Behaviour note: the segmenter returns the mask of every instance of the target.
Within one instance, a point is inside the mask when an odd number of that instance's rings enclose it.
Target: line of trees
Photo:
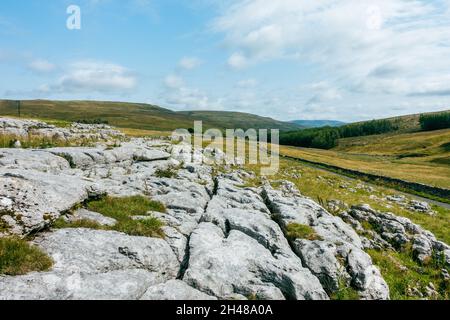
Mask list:
[[[386,133],[398,130],[398,126],[391,121],[387,120],[374,120],[366,122],[351,124],[339,127],[332,127],[314,128],[288,132],[280,134],[280,144],[285,145],[289,145],[309,148],[330,149],[338,145],[338,139],[342,138],[362,136]]]
[[[420,117],[420,123],[422,130],[427,131],[437,130],[450,128],[450,112],[443,112],[445,113],[427,114],[422,114]]]

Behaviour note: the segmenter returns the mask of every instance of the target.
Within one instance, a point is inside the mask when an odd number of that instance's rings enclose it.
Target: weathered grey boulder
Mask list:
[[[363,245],[360,238],[353,229],[340,218],[332,215],[312,200],[301,196],[298,191],[292,183],[287,182],[282,184],[280,190],[275,190],[267,184],[263,190],[263,195],[272,212],[284,228],[288,227],[291,223],[310,226],[316,232],[320,239],[312,243],[301,239],[293,242],[293,247],[296,252],[303,260],[306,266],[320,279],[323,286],[330,292],[337,291],[342,279],[358,290],[361,297],[365,299],[389,299],[389,289],[378,269],[374,266],[370,257],[363,250]]]
[[[95,148],[75,147],[69,148],[53,148],[47,149],[47,153],[48,152],[61,157],[67,160],[72,168],[79,168],[84,169],[94,165],[96,163],[105,163],[105,158],[103,150]]]
[[[157,218],[164,222],[167,226],[172,227],[185,236],[189,236],[197,226],[199,221],[199,216],[195,214],[191,214],[183,210],[178,210],[168,209],[166,213],[153,212],[152,215]]]
[[[99,148],[101,147],[93,148],[78,147],[64,148],[55,148],[47,149],[47,152],[63,157],[70,163],[71,167],[76,168],[86,169],[95,165],[102,164],[113,164],[118,162],[133,161],[150,161],[167,160],[170,156],[170,154],[159,149],[155,148],[151,149],[146,147],[138,140],[133,140],[123,144],[119,147],[111,149]]]
[[[44,137],[52,139],[78,141],[76,140],[94,141],[102,139],[103,140],[109,140],[117,138],[122,138],[124,135],[119,131],[107,125],[101,124],[83,124],[75,123],[67,128],[60,128],[41,121],[33,120],[7,118],[2,117],[0,120],[0,134],[12,135],[18,137],[24,137],[33,136]]]
[[[147,290],[150,286],[173,279],[177,276],[180,266],[175,255],[168,244],[162,239],[129,236],[118,232],[83,229],[63,229],[43,234],[34,240],[35,244],[50,255],[55,263],[51,271],[42,273],[34,273],[17,277],[0,277],[0,299],[85,299],[89,300],[104,299],[139,299]]]
[[[64,170],[68,170],[70,168],[69,164],[66,160],[45,151],[26,149],[0,149],[0,168],[5,169],[33,170],[45,172],[60,172]]]
[[[46,233],[35,239],[35,243],[52,257],[54,261],[53,271],[68,273],[97,273],[129,269],[142,269],[159,274],[162,279],[171,279],[177,276],[179,269],[179,262],[170,247],[163,239],[129,236],[118,232],[84,229],[61,229],[50,233]]]
[[[415,200],[411,200],[409,205],[409,209],[414,211],[424,213],[433,214],[431,207],[428,202]]]
[[[214,196],[208,205],[209,211],[219,211],[223,209],[232,208],[260,211],[269,214],[269,211],[260,195],[250,188],[243,188],[241,187],[245,182],[238,176],[223,175],[216,178],[216,191]]]
[[[367,221],[373,226],[376,231],[369,231],[374,239],[371,241],[374,247],[378,247],[386,249],[392,245],[395,248],[400,249],[408,243],[412,243],[413,254],[419,261],[423,262],[432,256],[434,252],[443,253],[450,248],[447,244],[437,240],[435,236],[430,232],[415,224],[408,218],[397,216],[391,213],[377,212],[368,206],[354,206],[347,213],[359,221]]]
[[[275,190],[269,186],[264,187],[263,194],[271,209],[272,213],[276,215],[283,225],[286,226],[291,223],[295,223],[312,226],[319,236],[326,240],[334,242],[347,242],[352,244],[357,247],[362,248],[361,240],[354,230],[340,218],[332,215],[311,199],[300,196],[298,192],[292,184],[288,183],[279,190]]]
[[[378,268],[374,266],[372,260],[368,254],[361,250],[356,250],[353,246],[348,246],[341,249],[341,255],[346,257],[348,265],[347,264],[347,269],[352,278],[352,283],[359,291],[361,298],[371,300],[389,300],[389,288],[382,276]]]
[[[433,253],[433,249],[432,244],[426,236],[422,235],[416,235],[415,237],[414,235],[413,243],[412,247],[413,253],[418,260],[423,263],[424,262],[428,259],[430,259]]]
[[[151,286],[141,298],[141,300],[217,300],[217,298],[211,296],[201,292],[188,285],[184,282],[180,280],[168,280],[170,281],[153,286]]]
[[[193,182],[183,180],[168,178],[154,178],[147,181],[146,184],[149,190],[149,194],[152,198],[165,204],[167,208],[175,210],[182,210],[200,217],[209,201],[210,197],[207,191],[203,185]]]
[[[11,135],[19,137],[22,136],[27,136],[28,134],[28,128],[34,126],[39,126],[39,122],[31,120],[26,120],[16,119],[10,118],[0,117],[0,134],[5,135]]]
[[[175,159],[184,163],[192,163],[193,161],[193,149],[191,144],[186,143],[182,142],[182,143],[172,145],[170,149],[171,157]]]
[[[0,184],[2,187],[0,190],[0,211],[3,215],[12,217],[15,223],[9,227],[13,230],[20,230],[20,234],[24,234],[41,229],[48,225],[54,220],[59,217],[61,213],[72,208],[76,204],[83,202],[89,195],[89,184],[81,179],[63,174],[53,174],[31,170],[5,169],[0,169]]]
[[[167,226],[165,226],[162,228],[165,235],[165,241],[169,244],[176,256],[181,265],[181,263],[187,258],[187,238],[175,228]]]
[[[255,240],[237,230],[232,230],[226,238],[220,228],[210,223],[201,223],[191,236],[190,241],[190,253],[189,266],[183,278],[188,284],[206,293],[225,299],[235,294],[246,296],[251,296],[255,295],[263,299],[329,299],[317,279],[306,269],[302,267],[300,260],[279,260],[273,257],[270,252]]]
[[[131,150],[133,155],[133,160],[138,161],[150,161],[167,160],[170,156],[170,154],[166,152],[156,149],[139,148],[135,148]]]
[[[290,247],[281,229],[276,222],[272,220],[269,214],[259,211],[234,208],[217,210],[212,210],[209,208],[203,217],[202,221],[207,222],[211,222],[220,227],[225,234],[233,230],[238,230],[253,238],[274,254],[291,253]]]
[[[347,273],[344,261],[342,259],[338,259],[339,256],[337,247],[334,243],[322,241],[311,241],[302,239],[298,239],[293,242],[293,247],[295,251],[301,258],[304,264],[312,273],[318,277],[321,283],[326,290],[331,293],[339,290],[341,284],[348,285],[351,277]]]
[[[148,287],[161,282],[157,274],[141,269],[132,269],[128,270],[116,270],[98,274],[54,272],[36,273],[15,277],[0,277],[0,300],[137,300],[145,293]]]

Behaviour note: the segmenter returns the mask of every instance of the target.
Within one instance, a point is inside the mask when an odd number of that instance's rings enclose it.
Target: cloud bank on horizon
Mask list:
[[[226,1],[194,0],[188,2],[179,0],[131,0],[126,2],[115,0],[44,1],[39,4],[4,0],[0,5],[0,70],[3,76],[0,80],[0,93],[5,98],[93,99],[147,102],[178,110],[220,110],[243,111],[284,120],[324,118],[351,121],[403,114],[450,109],[450,0],[340,0],[311,1],[307,0],[230,0]],[[71,3],[81,7],[82,29],[68,30],[65,23],[67,18],[66,9]]]

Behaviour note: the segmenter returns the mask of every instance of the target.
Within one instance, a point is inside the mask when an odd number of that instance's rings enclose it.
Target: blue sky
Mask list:
[[[307,0],[126,0],[47,0],[31,1],[1,0],[0,8],[0,98],[15,99],[30,99],[35,98],[112,100],[151,103],[177,110],[227,110],[250,112],[283,120],[304,119],[332,119],[352,121],[420,112],[450,109],[450,0],[423,1],[419,0],[340,0],[311,1]],[[69,30],[66,26],[68,5],[78,5],[81,10],[81,30]]]

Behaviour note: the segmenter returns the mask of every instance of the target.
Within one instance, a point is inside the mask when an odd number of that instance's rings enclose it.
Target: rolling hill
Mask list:
[[[62,101],[40,100],[26,100],[21,102],[21,117],[68,121],[90,120],[99,119],[106,120],[109,124],[119,127],[146,130],[171,131],[180,128],[192,128],[195,120],[203,120],[203,129],[212,128],[224,129],[238,128],[247,129],[251,128],[260,129],[264,128],[271,129],[279,129],[283,131],[300,129],[297,125],[251,114],[231,112],[202,111],[196,112],[177,112],[154,105],[138,103],[91,101]],[[18,109],[16,101],[6,100],[0,100],[0,115],[7,116],[18,116]]]
[[[185,111],[177,113],[199,120],[201,120],[206,123],[211,124],[215,127],[220,128],[246,128],[263,129],[268,128],[275,129],[279,129],[283,131],[297,130],[301,128],[299,125],[287,122],[278,121],[271,118],[258,116],[249,113],[214,111]]]

